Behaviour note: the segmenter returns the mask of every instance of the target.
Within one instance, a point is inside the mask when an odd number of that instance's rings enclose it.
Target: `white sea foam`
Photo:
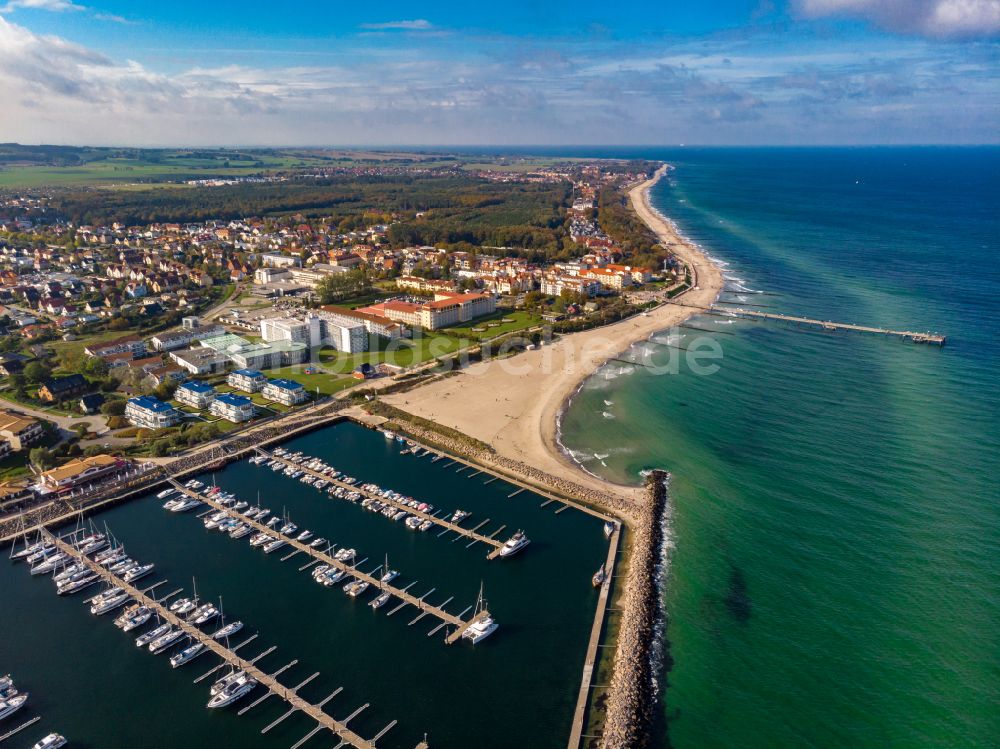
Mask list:
[[[607,419],[614,419],[616,418],[614,414],[610,413],[611,412],[604,411],[603,413],[602,411],[602,416]]]

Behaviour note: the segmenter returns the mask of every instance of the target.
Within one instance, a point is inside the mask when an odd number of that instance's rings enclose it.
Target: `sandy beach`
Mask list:
[[[691,308],[665,304],[648,313],[599,328],[563,336],[552,344],[503,361],[490,361],[471,365],[461,373],[403,393],[385,396],[385,401],[404,410],[458,430],[493,446],[500,455],[533,466],[558,478],[585,483],[634,502],[642,496],[642,489],[614,484],[588,474],[563,453],[557,442],[558,422],[562,408],[586,378],[607,361],[624,351],[632,344],[682,322],[696,312]],[[720,271],[697,247],[683,239],[648,203],[648,191],[667,172],[664,165],[651,179],[630,189],[629,198],[636,211],[667,246],[694,270],[698,285],[680,297],[689,305],[709,305],[718,297],[723,281]]]

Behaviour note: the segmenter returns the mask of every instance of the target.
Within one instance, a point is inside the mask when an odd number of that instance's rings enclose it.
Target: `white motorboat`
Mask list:
[[[370,585],[369,581],[357,580],[348,584],[344,589],[345,593],[351,597],[357,597],[366,591]]]
[[[209,603],[202,606],[197,609],[190,615],[189,620],[194,624],[199,626],[210,621],[219,615],[219,611],[214,605]]]
[[[199,642],[191,645],[170,657],[170,663],[172,668],[176,668],[186,664],[198,656],[205,652],[205,645]]]
[[[206,706],[211,709],[222,708],[234,703],[248,694],[254,689],[257,683],[256,679],[244,673],[241,673],[228,682],[217,694],[213,695]]]
[[[176,489],[172,488],[168,488],[158,493],[156,496],[157,499],[160,500],[166,499],[176,492]]]
[[[152,617],[153,613],[152,609],[146,606],[137,604],[130,607],[115,620],[115,625],[125,632],[129,632],[145,623]]]
[[[50,733],[41,740],[33,745],[32,749],[58,749],[66,745],[67,741],[63,736],[57,733]]]
[[[500,550],[499,555],[502,557],[508,557],[517,553],[531,542],[522,531],[518,530],[515,534],[508,539]]]
[[[314,539],[310,542],[309,547],[315,549],[324,546],[328,541],[324,538],[320,537]]]
[[[71,595],[80,591],[98,582],[98,577],[95,573],[89,572],[82,577],[65,581],[57,587],[57,595]]]
[[[175,600],[169,606],[170,611],[175,613],[182,614],[189,612],[195,608],[197,604],[193,602],[191,598],[186,597]]]
[[[102,615],[110,612],[125,604],[130,598],[129,594],[125,592],[120,593],[104,598],[99,601],[95,601],[91,606],[90,610],[93,615]]]
[[[390,600],[391,596],[390,592],[384,592],[376,598],[372,600],[369,604],[373,609],[377,609],[382,607],[384,605]]]
[[[137,566],[130,569],[122,575],[122,580],[127,583],[130,583],[138,580],[141,578],[151,574],[155,566],[154,562]]]
[[[283,535],[290,535],[296,532],[299,526],[291,522],[287,522],[281,527],[279,532]]]
[[[307,529],[299,533],[295,540],[301,542],[305,542],[312,538],[314,534]]]
[[[0,721],[12,715],[24,705],[29,697],[28,693],[23,693],[6,699],[0,700]]]
[[[286,539],[282,538],[278,538],[270,541],[270,542],[264,545],[264,552],[269,554],[283,547],[288,543]]]

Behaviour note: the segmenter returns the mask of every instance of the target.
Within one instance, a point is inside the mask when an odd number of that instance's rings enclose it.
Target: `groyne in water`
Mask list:
[[[635,749],[650,745],[650,729],[654,722],[658,703],[656,677],[663,633],[661,580],[664,573],[663,556],[666,552],[664,541],[668,504],[667,481],[670,474],[656,469],[648,476],[647,483],[650,501],[641,508],[639,521],[633,529],[628,578],[621,602],[622,615],[610,688],[607,697],[606,717],[600,747],[604,749]]]

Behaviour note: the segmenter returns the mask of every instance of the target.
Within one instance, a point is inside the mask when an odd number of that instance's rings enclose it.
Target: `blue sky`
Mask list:
[[[712,3],[634,2],[377,3],[298,2],[127,3],[114,0],[0,0],[0,141],[146,145],[258,145],[645,144],[979,143],[1000,141],[1000,0],[728,0]]]

